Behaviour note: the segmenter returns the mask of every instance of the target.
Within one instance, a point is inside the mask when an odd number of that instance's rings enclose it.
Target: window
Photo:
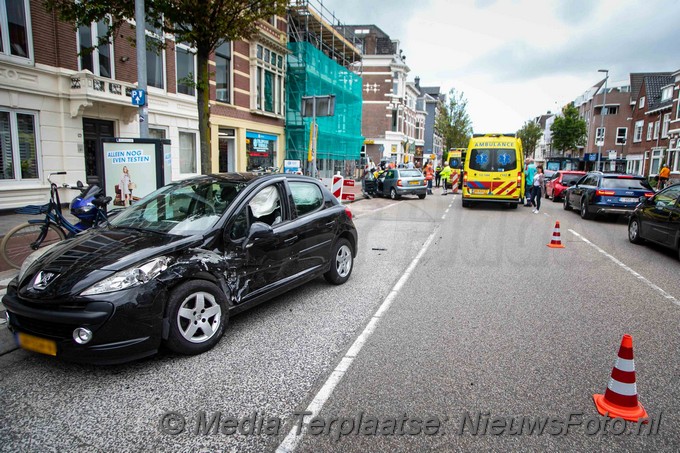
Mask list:
[[[657,208],[668,207],[673,207],[676,203],[680,194],[680,187],[676,186],[668,189],[654,196],[654,201]]]
[[[197,173],[197,157],[196,134],[192,132],[179,132],[180,153],[180,174],[193,174]]]
[[[644,124],[644,120],[638,120],[640,121],[636,121],[635,125],[634,134],[634,142],[641,142],[642,138],[642,132]]]
[[[79,58],[79,66],[80,70],[88,70],[98,76],[109,78],[113,78],[112,69],[112,57],[113,47],[111,43],[103,44],[102,41],[105,37],[108,31],[108,26],[104,20],[87,26],[80,26],[78,30]]]
[[[670,119],[671,115],[672,114],[668,113],[663,115],[663,125],[661,138],[667,138],[670,124]]]
[[[149,138],[156,139],[165,139],[166,137],[166,129],[162,128],[158,128],[150,127],[149,130]]]
[[[672,97],[673,86],[667,86],[669,87],[664,87],[661,92],[661,97],[660,101],[663,102],[671,99]]]
[[[618,127],[617,130],[616,144],[621,145],[626,143],[627,139],[627,128],[625,127]]]
[[[165,75],[164,66],[165,52],[162,46],[164,42],[163,33],[160,28],[155,28],[147,22],[146,25],[146,32],[147,48],[146,52],[147,66],[147,86],[161,89],[165,89]]]
[[[618,114],[618,106],[607,106],[602,109],[602,114],[605,115],[614,115]]]
[[[195,67],[195,51],[186,43],[180,43],[178,42],[175,48],[176,64],[177,93],[191,96],[195,95],[195,85],[196,80]]]
[[[645,96],[641,96],[643,97],[640,97],[638,107],[640,108],[638,109],[643,109],[645,106]]]
[[[478,149],[476,148],[471,151],[471,155],[469,161],[469,165],[471,169],[478,171],[501,172],[505,172],[513,170],[517,168],[516,151],[513,149]]]
[[[30,18],[29,4],[29,0],[0,0],[0,54],[3,55],[29,60],[33,59],[32,50],[32,35],[29,18]]]
[[[275,166],[276,161],[276,156],[277,136],[249,131],[246,131],[247,164],[246,171],[265,170]]]
[[[324,204],[324,197],[320,189],[316,184],[305,182],[290,182],[289,184],[298,217],[317,210]]]
[[[230,90],[231,84],[231,42],[225,42],[216,48],[215,52],[216,74],[216,100],[227,103],[231,102]]]
[[[600,141],[604,141],[605,137],[605,128],[601,127],[598,127],[596,130],[596,139],[595,137],[596,142]]]
[[[283,215],[279,191],[276,185],[270,185],[260,190],[251,200],[248,205],[249,211],[253,221],[258,222],[262,222],[267,224],[273,226],[283,221]]]
[[[650,166],[650,175],[657,175],[660,167],[661,160],[662,150],[658,149],[653,149],[652,154]]]
[[[651,121],[649,124],[648,122],[647,135],[646,140],[649,141],[652,139],[652,134],[654,125]]]
[[[283,115],[284,97],[284,92],[283,87],[285,74],[285,70],[283,62],[283,56],[258,44],[256,47],[255,72],[255,109],[279,115]]]
[[[37,116],[33,113],[11,110],[0,110],[0,182],[9,180],[16,181],[31,179],[39,179],[39,156],[37,132]]]
[[[659,137],[659,130],[660,122],[658,119],[654,124],[654,140],[658,139]]]

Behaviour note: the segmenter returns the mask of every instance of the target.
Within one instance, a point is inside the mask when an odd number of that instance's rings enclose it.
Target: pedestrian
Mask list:
[[[532,193],[532,189],[534,177],[536,173],[536,167],[532,158],[527,158],[525,161],[525,207],[531,207],[532,205],[531,201]]]
[[[414,168],[414,164],[412,160],[409,160],[408,165],[407,163],[407,167],[408,169],[412,169]]]
[[[668,165],[667,164],[663,164],[662,168],[659,172],[658,177],[657,191],[659,191],[663,189],[668,181],[670,176],[670,170]]]
[[[434,171],[432,167],[432,164],[428,162],[424,171],[425,177],[427,184],[427,194],[433,195],[432,188],[434,175]]]
[[[451,167],[450,167],[448,162],[444,162],[444,168],[440,171],[440,175],[441,181],[443,185],[443,190],[442,195],[447,195],[448,188],[450,187],[450,178],[452,171]]]
[[[441,174],[442,169],[441,165],[437,165],[437,166],[435,169],[435,185],[438,189],[439,188],[441,179],[440,172]]]
[[[544,172],[542,166],[538,166],[536,169],[536,173],[534,176],[532,184],[531,205],[535,208],[532,212],[535,214],[539,213],[542,196],[542,189],[544,182]]]

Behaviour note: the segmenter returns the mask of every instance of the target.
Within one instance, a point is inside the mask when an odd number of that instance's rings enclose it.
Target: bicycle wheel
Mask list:
[[[0,251],[6,263],[18,270],[26,257],[36,250],[55,243],[65,239],[65,234],[61,229],[52,223],[48,224],[48,228],[47,233],[41,243],[34,249],[34,244],[40,236],[45,225],[42,223],[37,224],[25,223],[17,226],[12,229],[4,236],[0,245]]]

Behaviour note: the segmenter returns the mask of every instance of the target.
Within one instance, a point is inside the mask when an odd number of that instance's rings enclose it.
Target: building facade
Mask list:
[[[672,172],[672,178],[680,180],[680,70],[673,73],[673,97],[671,107],[671,116],[668,133],[669,139],[668,156],[666,162],[669,166]]]
[[[433,159],[438,162],[442,162],[444,149],[444,142],[443,138],[438,132],[436,126],[440,111],[446,101],[446,95],[440,92],[440,87],[420,87],[420,77],[415,77],[416,85],[419,89],[421,93],[420,101],[424,106],[420,109],[425,111],[424,148],[422,153],[416,153],[416,163],[420,156],[421,164],[423,159]]]
[[[74,31],[72,25],[58,20],[37,0],[18,0],[1,3],[0,30],[11,30],[1,34],[0,63],[0,209],[10,209],[29,204],[43,204],[49,196],[48,175],[65,170],[68,175],[55,178],[56,182],[101,184],[103,176],[103,153],[101,140],[110,137],[139,137],[138,108],[131,105],[131,91],[137,87],[136,49],[131,43],[135,36],[133,25],[125,24],[108,45],[94,46],[106,32],[106,23],[94,23]],[[273,18],[260,24],[260,34],[250,42],[227,43],[219,47],[211,58],[211,101],[212,171],[244,170],[261,165],[279,166],[284,156],[284,82],[287,35],[285,18]],[[172,179],[176,180],[203,173],[200,157],[196,89],[186,80],[195,77],[197,63],[192,49],[148,25],[145,38],[163,45],[147,51],[148,117],[150,138],[170,139],[170,159]]]

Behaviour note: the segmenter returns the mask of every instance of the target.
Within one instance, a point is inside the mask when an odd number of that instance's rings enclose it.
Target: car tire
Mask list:
[[[169,324],[168,338],[165,343],[170,350],[177,353],[187,355],[196,355],[207,351],[216,345],[222,336],[227,325],[229,316],[227,299],[223,292],[213,283],[203,280],[196,280],[183,283],[173,289],[169,298],[167,313]]]
[[[644,241],[640,234],[640,224],[639,219],[634,217],[629,221],[628,230],[628,237],[630,242],[634,244],[642,244]]]
[[[351,244],[347,239],[339,238],[335,245],[331,259],[331,268],[324,274],[324,278],[330,283],[337,285],[345,283],[349,278],[353,269],[353,260],[354,252]]]
[[[559,197],[555,196],[555,192],[553,191],[551,198],[552,202],[554,202],[555,203],[559,201]]]
[[[592,218],[592,214],[589,212],[588,207],[588,202],[586,198],[584,196],[581,201],[580,211],[580,215],[582,219],[587,220]]]
[[[462,202],[462,207],[465,208],[470,208],[471,206],[471,202],[463,199]]]
[[[517,209],[518,205],[517,203],[509,203],[508,206],[509,209]]]
[[[418,197],[420,199],[424,199],[426,198],[426,194],[419,194]]]
[[[390,198],[393,200],[397,200],[399,197],[395,188],[393,186],[390,190]]]
[[[571,211],[572,209],[572,208],[569,202],[569,198],[567,194],[563,195],[563,209],[566,211]]]

